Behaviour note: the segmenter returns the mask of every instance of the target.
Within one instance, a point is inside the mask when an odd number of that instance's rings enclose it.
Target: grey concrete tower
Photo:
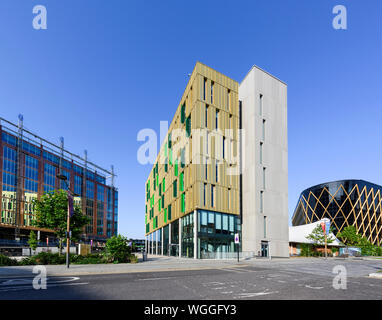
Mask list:
[[[239,86],[239,99],[241,103],[241,110],[243,135],[242,144],[242,251],[254,251],[262,256],[281,257],[289,257],[288,244],[289,239],[288,230],[288,153],[287,126],[287,85],[283,82],[254,65]]]

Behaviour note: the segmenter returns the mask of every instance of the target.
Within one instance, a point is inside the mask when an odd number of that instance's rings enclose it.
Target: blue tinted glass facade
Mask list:
[[[37,193],[38,191],[38,167],[39,161],[35,158],[31,156],[25,155],[25,171],[24,188],[26,192]]]
[[[74,193],[77,195],[82,196],[82,178],[79,176],[75,175],[74,178]]]
[[[61,150],[52,145],[48,145],[46,140],[41,140],[35,135],[36,140],[29,133],[24,134],[20,146],[20,152],[19,156],[21,171],[18,173],[17,166],[18,155],[17,148],[18,138],[12,132],[17,132],[17,127],[12,129],[3,123],[0,127],[0,147],[3,154],[0,170],[2,185],[2,194],[0,228],[2,230],[1,224],[15,224],[17,219],[17,224],[21,226],[20,231],[25,226],[32,226],[35,215],[33,200],[46,192],[50,192],[59,189],[67,190],[67,183],[58,179],[56,175],[60,173],[66,176],[68,182],[74,183],[70,185],[76,195],[84,198],[76,198],[77,205],[83,205],[84,213],[91,217],[92,221],[86,228],[86,232],[89,237],[95,239],[103,239],[117,233],[117,220],[113,218],[114,204],[118,202],[118,195],[114,202],[113,191],[106,183],[106,179],[102,170],[98,173],[94,169],[91,164],[87,164],[87,175],[90,180],[84,186],[83,176],[85,168],[85,162],[78,157],[67,152],[61,159]],[[16,205],[16,201],[21,201],[21,205]],[[20,209],[17,216],[15,211]],[[20,186],[16,187],[19,181]],[[18,192],[21,192],[20,198]]]
[[[50,161],[58,166],[60,161],[58,156],[53,155],[53,154],[46,151],[43,151],[43,158],[46,160]]]
[[[39,156],[40,156],[41,152],[40,148],[34,145],[24,141],[22,143],[22,149],[27,152],[34,155]]]
[[[55,166],[51,165],[52,164],[45,163],[44,166],[44,192],[50,192],[55,190],[56,172]]]
[[[16,191],[16,151],[4,145],[3,150],[3,191]]]
[[[114,235],[117,235],[118,233],[118,193],[116,190],[114,193],[114,225]]]
[[[68,189],[68,185],[70,181],[70,172],[62,169],[61,172],[62,175],[66,177],[67,180],[65,181],[61,180],[60,183],[60,188],[63,190],[67,191]]]
[[[3,142],[7,143],[13,146],[16,146],[17,142],[16,137],[13,136],[6,133],[7,132],[2,132],[2,138]]]

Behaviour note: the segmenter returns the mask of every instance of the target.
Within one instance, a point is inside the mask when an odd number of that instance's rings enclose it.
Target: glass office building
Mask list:
[[[81,157],[70,152],[61,145],[54,144],[25,129],[21,117],[18,126],[4,119],[0,118],[0,169],[1,176],[0,187],[2,191],[0,230],[0,239],[21,239],[26,238],[31,230],[39,230],[41,234],[41,239],[53,235],[52,230],[38,228],[34,227],[35,214],[33,199],[39,198],[44,193],[60,189],[67,190],[67,184],[62,180],[58,179],[57,175],[64,175],[70,183],[70,189],[75,192],[74,202],[91,220],[90,224],[85,227],[82,239],[87,240],[103,241],[107,238],[117,234],[118,218],[118,191],[114,185],[114,172],[102,168],[87,160],[87,155]]]
[[[382,199],[381,194],[382,190],[382,186],[378,185],[362,180],[341,180],[321,184],[314,186],[303,191],[300,196],[292,219],[293,226],[295,226],[312,223],[320,220],[326,218],[330,219],[334,234],[342,230],[347,226],[354,225],[359,234],[365,237],[373,244],[378,245],[382,245],[382,212],[381,214]]]

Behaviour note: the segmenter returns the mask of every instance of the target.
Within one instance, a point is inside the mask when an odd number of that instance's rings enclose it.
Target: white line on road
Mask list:
[[[176,279],[176,277],[164,277],[162,278],[150,278],[140,279],[136,279],[136,281],[141,281],[156,280],[165,280],[172,279]]]
[[[43,289],[37,290],[36,290],[31,286],[17,286],[13,287],[10,287],[2,289],[0,289],[0,292],[14,291],[27,290],[44,291]],[[71,283],[53,284],[47,284],[47,288],[55,287],[68,286],[85,285],[90,284],[87,282],[85,283]]]

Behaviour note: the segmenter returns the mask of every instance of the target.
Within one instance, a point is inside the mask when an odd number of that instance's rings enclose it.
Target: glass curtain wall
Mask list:
[[[162,254],[162,229],[158,229],[160,230],[157,230],[157,239],[158,247],[157,254],[160,255]]]
[[[240,233],[240,219],[238,216],[227,214],[202,210],[198,211],[198,258],[218,258],[228,252],[235,252],[234,233]]]
[[[166,225],[163,229],[163,255],[168,255],[169,239],[169,225]]]
[[[179,220],[177,220],[171,223],[171,238],[170,255],[173,256],[179,256]]]
[[[182,218],[182,223],[181,227],[182,235],[182,257],[186,257],[193,258],[194,256],[194,213],[192,212]]]

